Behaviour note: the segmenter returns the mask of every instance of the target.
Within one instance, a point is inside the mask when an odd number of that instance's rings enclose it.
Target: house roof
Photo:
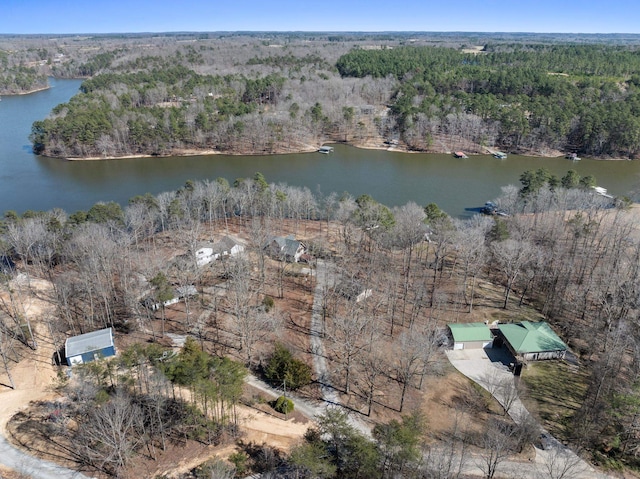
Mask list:
[[[302,243],[295,239],[294,235],[289,235],[285,237],[280,236],[274,237],[267,243],[267,247],[270,247],[274,243],[276,244],[280,252],[286,256],[294,257],[298,251],[299,248]]]
[[[68,338],[65,343],[65,349],[66,357],[73,357],[88,352],[95,351],[110,347],[114,345],[112,328],[103,329]]]
[[[567,346],[555,333],[546,322],[534,322],[524,321],[520,323],[508,324],[499,324],[498,327],[515,352],[522,354],[526,353],[560,351],[566,350]]]
[[[489,341],[493,339],[493,336],[488,326],[484,323],[456,323],[452,324],[447,324],[452,333],[455,342],[478,341]]]
[[[198,294],[196,287],[193,285],[188,285],[186,286],[182,286],[175,288],[176,294],[177,297],[182,298],[188,296],[194,296]]]
[[[213,246],[214,251],[218,253],[223,253],[229,251],[238,243],[229,236],[224,236],[216,243]]]
[[[215,244],[211,242],[201,242],[197,245],[196,250],[196,252],[202,249],[207,248],[213,249],[215,246]]]

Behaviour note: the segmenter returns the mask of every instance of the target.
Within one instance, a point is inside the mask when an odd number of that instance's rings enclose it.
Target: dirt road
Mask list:
[[[56,394],[51,391],[56,374],[52,361],[55,348],[45,326],[33,321],[32,325],[38,348],[32,351],[28,351],[20,361],[12,367],[12,378],[15,385],[15,390],[7,386],[9,382],[3,370],[0,376],[0,411],[0,464],[35,479],[63,479],[74,478],[81,479],[89,477],[77,472],[31,456],[6,441],[6,426],[11,417],[21,410],[29,406],[29,402],[47,399]],[[25,316],[31,319],[39,318],[50,312],[51,304],[41,299],[51,290],[51,284],[47,281],[19,275],[10,285],[13,291],[13,300],[18,302]],[[7,293],[2,291],[3,300],[11,302]]]
[[[327,286],[332,284],[335,280],[332,264],[318,259],[315,272],[316,276],[310,333],[311,350],[313,355],[313,360],[314,370],[317,380],[320,384],[324,403],[324,408],[331,407],[335,407],[340,405],[340,400],[336,390],[329,384],[329,377],[323,340],[324,333],[323,328],[323,297]],[[361,418],[349,413],[349,421],[351,425],[367,437],[371,437],[371,427],[364,422]]]

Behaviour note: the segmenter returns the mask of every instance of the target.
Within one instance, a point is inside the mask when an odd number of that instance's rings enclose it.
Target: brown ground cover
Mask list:
[[[3,388],[0,392],[0,425],[4,426],[13,417],[6,430],[16,443],[24,445],[34,454],[61,462],[72,461],[72,456],[64,453],[65,443],[54,449],[45,435],[51,402],[36,403],[61,399],[52,388],[58,369],[52,365],[53,343],[47,336],[46,327],[38,321],[51,304],[43,300],[50,286],[49,282],[37,280],[23,291],[28,314],[36,328],[39,346],[36,353],[23,349],[20,361],[11,370],[18,380],[16,389]],[[444,437],[457,419],[465,422],[470,430],[480,431],[485,418],[501,412],[495,403],[480,392],[448,365],[443,355],[439,354],[434,360],[432,370],[420,388],[414,382],[407,390],[403,414],[419,408],[427,416],[430,441],[436,441]],[[283,320],[283,326],[273,339],[285,343],[299,359],[312,364],[309,335],[315,278],[300,270],[307,265],[292,265],[284,276],[282,289],[276,278],[282,267],[276,260],[266,260],[267,279],[261,294],[274,297],[276,307]],[[311,422],[299,414],[283,418],[258,399],[259,393],[246,388],[245,405],[240,408],[243,443],[268,444],[284,452],[299,442]],[[174,444],[153,461],[141,453],[126,473],[127,477],[151,477],[165,473],[174,477],[215,456],[226,458],[238,446],[231,444],[215,447],[191,441]],[[242,352],[233,346],[235,340],[229,324],[229,316],[221,308],[213,323],[208,309],[215,295],[223,296],[217,300],[224,302],[224,283],[214,268],[201,280],[207,283],[198,301],[191,302],[190,318],[208,317],[199,338],[209,351],[243,360]],[[152,322],[129,334],[118,334],[116,341],[119,350],[132,343],[152,340],[151,328],[157,333],[164,327],[166,332],[178,335],[195,334],[185,323],[186,305],[182,302],[167,308],[165,321],[157,312]],[[381,376],[370,417],[359,416],[371,425],[399,418],[400,387],[391,370],[387,375]],[[440,322],[496,319],[502,289],[482,281],[478,286],[480,299],[473,313],[443,309],[438,312]],[[278,234],[293,234],[309,243],[326,240],[329,247],[337,245],[338,225],[321,222],[284,220],[278,223]],[[226,224],[203,229],[201,240],[230,233],[248,243],[251,237],[248,224],[231,220]],[[185,252],[183,244],[175,235],[166,234],[157,236],[154,241],[161,246],[163,257],[169,258]],[[353,411],[366,412],[366,402],[356,389],[349,394],[339,391],[340,401]],[[256,363],[260,364],[272,350],[273,341],[257,344]],[[390,361],[394,354],[393,337],[383,335],[380,349]],[[320,391],[315,383],[300,390],[300,397],[320,399]],[[330,362],[330,368],[338,385],[340,381],[337,364]],[[167,346],[173,345],[169,336],[160,340]]]

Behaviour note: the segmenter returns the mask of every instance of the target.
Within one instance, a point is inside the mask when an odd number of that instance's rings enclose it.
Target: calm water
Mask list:
[[[306,186],[316,193],[348,192],[355,196],[365,193],[390,206],[400,205],[410,201],[423,205],[433,201],[450,214],[456,216],[467,216],[465,208],[480,206],[499,195],[501,185],[519,184],[518,179],[523,170],[545,167],[560,177],[573,167],[581,175],[593,174],[599,183],[615,195],[629,194],[640,186],[640,162],[621,161],[609,162],[584,159],[576,164],[562,158],[546,159],[512,156],[503,161],[489,156],[456,159],[448,155],[407,154],[373,150],[364,150],[338,145],[330,156],[317,153],[269,156],[214,156],[130,159],[126,160],[73,162],[38,157],[32,154],[28,138],[32,122],[45,117],[55,105],[67,101],[79,88],[80,80],[51,80],[52,89],[25,96],[3,97],[0,106],[0,212],[12,209],[21,213],[28,209],[43,210],[59,207],[71,212],[89,208],[98,201],[115,201],[125,204],[130,197],[147,192],[155,194],[179,188],[189,179],[198,180],[224,177],[232,182],[235,178],[251,176],[257,171],[262,172],[269,182],[284,182],[291,185]]]

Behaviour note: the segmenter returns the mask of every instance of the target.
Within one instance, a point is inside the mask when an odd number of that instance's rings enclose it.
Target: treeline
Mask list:
[[[369,76],[384,77],[390,74],[400,79],[410,73],[434,75],[462,67],[475,67],[466,70],[476,70],[481,74],[486,69],[501,70],[506,67],[527,68],[533,71],[570,74],[579,77],[592,77],[627,78],[637,74],[640,63],[640,50],[636,47],[572,44],[523,44],[487,43],[479,53],[461,53],[459,49],[434,47],[407,47],[372,49],[356,49],[341,57],[336,65],[342,75],[360,77]],[[428,72],[433,68],[439,68],[441,72]]]
[[[242,135],[246,124],[241,119],[261,107],[278,104],[285,79],[277,75],[269,75],[253,79],[239,75],[222,77],[198,74],[183,66],[172,66],[165,64],[163,68],[127,74],[105,73],[84,82],[81,87],[81,93],[73,97],[70,102],[56,107],[51,118],[34,123],[31,136],[36,153],[51,156],[118,156],[134,154],[163,155],[180,148],[234,150],[234,138]],[[287,122],[287,118],[279,123],[269,122],[262,131],[266,136],[259,139],[262,151],[273,147]]]
[[[73,110],[87,123],[86,132],[80,124],[69,127],[63,110],[58,109],[48,123],[35,123],[34,143],[38,151],[51,156],[116,156],[142,154],[164,155],[186,150],[215,150],[232,153],[269,153],[305,150],[324,141],[365,142],[399,137],[407,148],[420,151],[465,150],[482,153],[487,148],[540,153],[557,150],[598,157],[635,157],[640,147],[639,55],[637,47],[599,44],[507,43],[487,41],[479,54],[462,53],[460,47],[403,46],[401,40],[390,38],[378,48],[353,48],[357,39],[308,44],[274,37],[275,45],[265,41],[241,45],[234,37],[198,39],[194,44],[182,45],[159,38],[139,52],[132,48],[142,41],[115,45],[96,55],[78,54],[52,67],[59,76],[92,76],[85,91],[95,96],[75,101],[83,104],[82,111]],[[138,97],[156,93],[153,101],[142,102],[146,110],[137,111]],[[320,114],[311,111],[317,104],[322,110]],[[184,78],[170,78],[172,72]],[[283,49],[273,54],[273,46]]]
[[[336,64],[343,77],[385,77],[391,74],[401,82],[395,93],[392,108],[404,137],[408,144],[420,149],[433,142],[436,135],[447,133],[456,117],[458,124],[471,121],[479,122],[470,140],[485,145],[496,144],[509,150],[535,150],[546,147],[596,156],[635,156],[640,146],[640,105],[638,68],[640,64],[640,53],[634,48],[597,45],[502,45],[478,54],[462,54],[459,50],[433,47],[405,47],[377,50],[355,50],[341,57]],[[452,134],[465,134],[459,129]]]
[[[46,88],[48,85],[47,76],[39,72],[36,68],[21,66],[8,67],[0,53],[0,63],[2,66],[0,73],[0,95],[20,94],[39,89]]]

